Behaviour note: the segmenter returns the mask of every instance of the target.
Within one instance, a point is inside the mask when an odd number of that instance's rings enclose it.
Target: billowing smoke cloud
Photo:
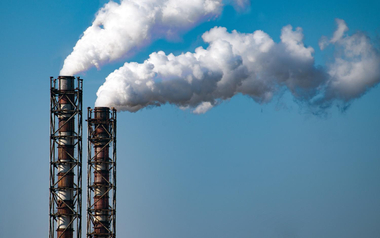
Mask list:
[[[324,97],[317,100],[315,102],[324,103],[330,103],[334,100],[338,100],[344,103],[347,103],[354,99],[359,97],[365,93],[366,91],[380,82],[380,55],[378,50],[372,45],[369,37],[363,33],[359,32],[351,36],[344,36],[344,34],[348,29],[348,28],[343,20],[337,19],[338,28],[329,42],[321,47],[321,41],[320,44],[321,49],[325,49],[323,48],[332,43],[335,47],[335,61],[328,66],[327,71],[328,77],[326,85],[324,85]]]
[[[167,103],[176,105],[182,109],[190,109],[195,113],[205,113],[223,100],[227,100],[237,94],[247,95],[259,103],[267,103],[280,91],[287,88],[297,101],[305,103],[312,108],[324,108],[335,102],[347,103],[363,94],[380,81],[380,56],[378,51],[372,46],[369,38],[361,32],[350,36],[345,34],[348,29],[344,21],[337,19],[338,28],[331,39],[322,38],[320,42],[321,50],[331,44],[335,49],[335,60],[324,68],[315,66],[312,47],[306,47],[303,42],[303,34],[301,28],[292,29],[290,25],[283,27],[281,34],[281,42],[275,43],[267,33],[258,30],[251,34],[244,34],[233,31],[229,33],[224,27],[216,27],[203,34],[203,40],[210,45],[205,49],[199,46],[194,53],[187,52],[177,56],[171,54],[167,55],[162,51],[154,53],[142,64],[131,62],[116,70],[107,77],[105,83],[98,89],[96,106],[107,106],[134,112],[148,106],[159,106]]]
[[[99,10],[93,23],[90,27],[86,29],[81,38],[74,47],[73,51],[65,60],[60,75],[73,75],[85,71],[94,66],[98,68],[103,64],[110,62],[132,53],[141,47],[149,43],[154,39],[165,37],[169,39],[177,37],[179,33],[183,32],[193,27],[201,22],[215,18],[219,16],[223,7],[223,0],[121,0],[120,4],[112,1]],[[232,0],[224,2],[234,5],[238,9],[244,8],[250,2],[247,0]]]

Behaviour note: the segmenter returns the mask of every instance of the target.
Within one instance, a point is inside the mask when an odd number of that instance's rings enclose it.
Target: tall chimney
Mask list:
[[[75,78],[71,76],[58,76],[58,88],[57,85],[57,79],[50,78],[51,84],[51,96],[50,141],[50,198],[49,207],[50,215],[49,238],[81,238],[81,216],[82,188],[81,189],[82,180],[82,103],[83,81],[78,76],[75,88]]]
[[[116,138],[116,109],[111,110],[107,107],[95,107],[94,109],[88,108],[88,165],[87,212],[87,238],[108,238],[115,237],[116,225]],[[112,155],[110,158],[110,150]]]

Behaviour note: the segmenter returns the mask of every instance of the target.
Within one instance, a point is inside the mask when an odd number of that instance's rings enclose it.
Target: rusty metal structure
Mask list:
[[[94,109],[88,108],[88,156],[87,179],[88,183],[87,192],[87,238],[112,238],[116,237],[116,153],[116,110],[105,107],[95,107]]]
[[[83,80],[78,77],[76,81],[73,76],[59,76],[57,80],[50,76],[50,88],[51,93],[50,104],[50,187],[49,210],[50,217],[49,232],[49,238],[81,238],[81,232],[82,189],[82,104]]]

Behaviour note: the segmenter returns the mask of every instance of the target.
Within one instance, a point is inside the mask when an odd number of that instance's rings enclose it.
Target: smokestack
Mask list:
[[[57,85],[57,79],[50,78],[51,84],[51,91],[50,146],[50,200],[49,205],[50,215],[49,238],[72,238],[74,237],[81,238],[81,203],[82,199],[81,195],[82,173],[82,97],[83,81],[78,76],[75,88],[75,78],[71,76],[58,76],[58,88]]]
[[[96,238],[115,237],[116,225],[116,138],[116,110],[105,107],[95,107],[94,109],[88,108],[88,168],[87,209],[87,237],[91,238],[96,237]],[[110,150],[112,155],[110,158]]]

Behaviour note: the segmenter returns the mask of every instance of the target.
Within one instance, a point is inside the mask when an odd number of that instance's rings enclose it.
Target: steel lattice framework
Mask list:
[[[88,108],[88,156],[87,179],[88,183],[87,192],[87,238],[112,238],[116,237],[116,151],[116,110],[105,107],[95,107],[94,109]]]
[[[81,237],[81,221],[82,199],[82,104],[83,80],[78,77],[76,81],[74,77],[68,76],[59,76],[58,80],[51,77],[50,82],[51,93],[50,102],[50,187],[49,210],[50,217],[49,232],[49,238],[64,238]]]

